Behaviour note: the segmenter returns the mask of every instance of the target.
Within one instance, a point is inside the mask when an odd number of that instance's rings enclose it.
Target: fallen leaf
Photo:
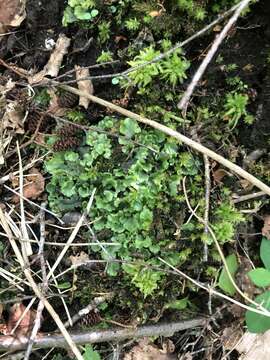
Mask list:
[[[241,339],[243,332],[242,334],[241,327],[239,321],[237,321],[231,324],[230,327],[226,327],[222,332],[221,337],[221,342],[225,350],[230,350],[234,349],[236,345],[239,341]]]
[[[149,343],[149,339],[148,338],[144,338],[139,341],[137,345],[132,348],[128,353],[124,355],[123,360],[176,360],[177,358],[176,356],[169,353],[164,353],[164,350],[160,350],[157,346],[151,343]]]
[[[87,254],[83,251],[81,251],[80,254],[74,256],[72,255],[70,256],[70,260],[72,264],[72,265],[77,266],[78,266],[85,263],[90,260],[88,254]]]
[[[36,312],[37,311],[29,309],[26,313],[26,307],[21,303],[16,303],[11,307],[8,321],[7,326],[7,334],[13,334],[17,336],[25,336],[30,335],[31,332],[33,327],[36,316]],[[19,320],[21,320],[20,321],[17,327],[16,326]],[[17,328],[14,330],[15,326]]]
[[[158,11],[154,10],[155,11],[151,11],[149,14],[149,16],[153,18],[156,17],[160,16],[161,15],[163,11],[161,10]]]
[[[43,176],[36,168],[32,168],[29,172],[29,176],[25,177],[24,181],[25,181],[24,187],[23,190],[23,196],[28,199],[36,199],[43,193],[45,186],[45,181]],[[15,195],[11,198],[14,203],[18,203],[20,199],[19,195]]]
[[[241,342],[236,346],[236,350],[240,353],[243,354],[237,359],[240,360],[262,360],[269,359],[270,357],[270,349],[269,345],[270,339],[270,330],[269,330],[262,334],[258,334],[246,332],[242,337]]]
[[[243,69],[244,71],[248,72],[252,72],[254,68],[254,64],[248,64],[244,66]]]
[[[241,185],[244,190],[253,190],[251,189],[255,186],[249,182],[249,181],[245,179],[242,179],[239,181]]]
[[[214,171],[213,172],[213,176],[214,182],[218,184],[222,183],[222,180],[226,175],[231,176],[231,174],[227,171],[223,169],[220,168]]]
[[[52,53],[48,62],[45,66],[44,69],[32,76],[28,76],[28,82],[31,84],[39,83],[40,82],[48,75],[52,77],[56,77],[58,74],[65,54],[67,54],[70,44],[71,40],[64,34],[60,34],[56,43],[54,51]]]
[[[270,240],[270,215],[265,215],[264,218],[264,224],[262,230],[262,235],[266,237],[266,238]]]
[[[213,27],[213,31],[216,32],[220,32],[222,28],[220,25],[217,25]]]
[[[20,25],[25,18],[26,14],[25,10],[26,0],[0,0],[0,22],[4,25],[16,27]]]
[[[55,46],[55,48],[53,52],[50,57],[50,58],[45,68],[46,75],[50,75],[51,77],[55,77],[58,75],[63,59],[64,55],[67,54],[68,50],[71,40],[64,34],[60,34]]]
[[[78,85],[78,89],[81,91],[86,93],[90,95],[93,95],[94,91],[94,88],[91,80],[84,80],[78,81],[80,79],[86,78],[90,76],[90,74],[89,69],[80,67],[81,66],[76,65],[75,67],[76,73],[76,81],[77,79]],[[79,105],[85,107],[83,108],[87,109],[90,102],[91,101],[87,98],[83,96],[80,96],[79,101]]]
[[[48,110],[49,113],[60,117],[64,116],[69,109],[68,108],[64,108],[60,106],[59,105],[59,97],[56,93],[54,89],[48,89],[47,91],[50,96],[50,101],[49,105]]]
[[[16,132],[15,133],[19,134],[23,134],[24,132],[24,125],[23,127],[24,116],[25,116],[22,108],[18,103],[17,101],[9,101],[6,105],[6,107],[4,115],[2,119],[2,129],[11,129]]]
[[[126,37],[122,35],[117,35],[119,36],[115,36],[114,40],[117,45],[120,41],[127,41],[127,38]]]

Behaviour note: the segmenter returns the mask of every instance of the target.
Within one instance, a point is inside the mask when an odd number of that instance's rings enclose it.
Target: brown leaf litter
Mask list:
[[[24,181],[23,196],[28,199],[36,199],[43,193],[45,186],[45,180],[43,176],[39,171],[38,169],[34,168],[32,168],[29,172],[28,176],[24,178]],[[12,198],[13,203],[18,203],[20,199],[19,195],[14,195]]]

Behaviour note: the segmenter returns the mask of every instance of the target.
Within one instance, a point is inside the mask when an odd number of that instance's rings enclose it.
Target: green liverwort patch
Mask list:
[[[51,182],[47,185],[48,197],[51,208],[57,213],[62,214],[71,209],[84,208],[94,188],[97,189],[93,205],[91,209],[91,217],[94,221],[93,228],[99,238],[117,243],[115,247],[106,247],[92,246],[90,251],[98,252],[103,259],[115,259],[131,260],[134,254],[140,255],[150,265],[157,265],[156,258],[159,254],[175,265],[186,261],[188,255],[183,256],[183,251],[175,251],[174,227],[171,226],[171,219],[175,211],[182,206],[184,201],[181,192],[181,181],[184,176],[193,176],[193,186],[199,188],[201,181],[199,174],[199,162],[192,154],[181,150],[181,146],[174,139],[165,137],[161,132],[149,129],[145,130],[134,120],[127,118],[120,121],[112,117],[107,117],[99,123],[99,128],[104,132],[120,133],[119,138],[111,137],[107,134],[89,130],[86,134],[85,144],[80,147],[78,151],[67,151],[54,154],[52,158],[46,162],[46,169],[51,175]],[[139,267],[131,268],[122,268],[135,286],[139,288],[145,296],[149,295],[157,288],[158,284],[163,278],[161,273],[144,267],[141,263]],[[109,274],[116,275],[121,268],[119,264],[111,263],[107,269]],[[157,236],[157,221],[164,221],[164,228],[161,235]]]

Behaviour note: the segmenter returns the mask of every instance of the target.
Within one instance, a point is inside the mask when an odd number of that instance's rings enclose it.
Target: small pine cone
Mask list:
[[[35,109],[30,109],[29,112],[26,124],[26,127],[29,132],[33,133],[35,132],[40,120],[41,120],[41,122],[39,126],[39,130],[40,132],[45,131],[48,121],[49,123],[49,118],[48,116],[43,114],[37,110]]]
[[[95,309],[91,311],[86,315],[82,318],[80,319],[79,324],[81,326],[92,326],[96,325],[101,322],[101,318],[99,313],[97,309]]]
[[[57,135],[61,137],[69,137],[69,136],[73,137],[77,135],[79,133],[80,129],[74,125],[72,124],[67,124],[63,126],[62,126],[58,129],[57,130]]]
[[[58,99],[58,103],[59,107],[64,108],[71,108],[75,107],[78,103],[78,96],[72,93],[68,92],[63,92],[65,93],[61,93]]]
[[[56,141],[53,146],[53,150],[56,152],[74,149],[80,145],[81,141],[79,138],[73,137],[62,137],[62,138]]]
[[[7,93],[6,98],[12,100],[16,100],[19,104],[23,105],[27,105],[25,104],[29,103],[30,99],[26,90],[21,88],[13,88]]]

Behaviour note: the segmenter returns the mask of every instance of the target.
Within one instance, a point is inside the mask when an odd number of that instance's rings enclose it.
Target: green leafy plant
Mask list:
[[[260,251],[260,257],[265,267],[259,267],[249,271],[247,275],[254,284],[259,287],[264,288],[270,286],[270,242],[267,238],[263,237],[261,242]],[[270,317],[256,313],[251,310],[247,310],[245,315],[246,321],[247,326],[249,331],[253,333],[261,333],[270,329]],[[235,294],[236,290],[227,273],[225,266],[221,272],[219,279],[218,286],[225,292],[232,296]],[[267,310],[270,311],[270,292],[268,290],[257,296],[254,300],[258,305],[260,305]],[[233,278],[238,268],[237,257],[233,254],[226,257],[226,263],[229,271],[232,277]],[[255,308],[255,305],[252,304],[251,307]]]
[[[113,56],[112,52],[108,51],[106,51],[102,50],[101,54],[99,56],[96,61],[98,63],[109,62],[113,60]]]
[[[93,350],[93,347],[91,345],[87,345],[84,347],[84,351],[83,356],[84,360],[101,360],[101,358],[98,352]]]
[[[102,21],[98,26],[99,35],[98,35],[100,43],[102,44],[109,40],[110,36],[110,22],[106,21]]]
[[[236,226],[242,221],[244,220],[243,215],[237,211],[233,205],[227,202],[223,202],[215,209],[214,213],[213,228],[219,243],[224,244],[224,243],[232,241],[234,236]],[[209,239],[210,243],[213,241]]]
[[[224,106],[225,112],[223,118],[226,120],[228,120],[230,128],[233,129],[237,126],[238,122],[242,117],[244,120],[247,124],[251,124],[253,121],[253,117],[249,114],[248,113],[246,108],[248,103],[249,97],[245,94],[240,94],[236,92],[231,93],[227,94],[226,98],[226,102]]]
[[[256,286],[264,288],[270,286],[270,242],[267,238],[263,237],[261,242],[260,251],[260,257],[265,267],[259,267],[252,270],[247,273],[250,279]],[[270,329],[270,317],[258,314],[248,310],[246,313],[246,321],[249,332],[260,333]],[[261,294],[255,298],[255,302],[259,304],[264,308],[269,311],[270,309],[270,291],[266,291]],[[252,307],[256,307],[253,304]]]
[[[125,26],[127,29],[128,30],[133,32],[137,31],[140,27],[140,23],[136,18],[132,18],[125,21]]]
[[[139,68],[130,73],[129,72],[129,77],[139,89],[139,93],[143,94],[147,91],[147,87],[155,78],[159,79],[163,79],[174,87],[178,83],[182,83],[186,76],[186,72],[190,66],[190,63],[185,58],[182,54],[181,49],[175,50],[173,54],[158,62],[154,62],[144,66],[140,67],[140,66],[146,62],[151,62],[155,58],[159,56],[161,51],[155,50],[153,46],[151,46],[141,51],[133,60],[128,62],[129,65],[134,68],[139,67]]]
[[[144,130],[133,120],[127,118],[120,121],[112,117],[106,117],[98,124],[103,133],[91,131],[86,133],[85,143],[76,151],[57,152],[46,164],[46,169],[52,176],[47,188],[50,206],[55,212],[60,214],[72,209],[85,207],[93,189],[97,188],[95,200],[91,209],[91,215],[95,220],[93,227],[98,237],[99,233],[107,234],[104,239],[115,242],[118,246],[110,247],[91,246],[90,250],[100,254],[103,259],[122,259],[128,261],[132,258],[132,254],[141,254],[147,265],[158,265],[156,258],[158,254],[174,265],[182,263],[188,259],[192,249],[175,251],[175,244],[174,231],[171,226],[166,226],[157,240],[156,233],[157,222],[156,213],[160,213],[165,219],[171,216],[184,200],[179,187],[184,176],[192,176],[194,189],[199,189],[201,178],[198,173],[198,161],[191,153],[179,151],[179,144],[173,138],[166,138],[164,134],[151,129]],[[163,281],[164,277],[162,273],[146,268],[141,264],[137,267],[128,268],[111,262],[107,268],[108,273],[113,276],[122,270],[142,292],[146,297],[157,288],[157,284]],[[118,140],[107,135],[106,132],[120,133]]]
[[[204,20],[206,16],[206,12],[204,8],[198,4],[193,0],[178,0],[178,6],[180,10],[185,11],[188,15],[196,20],[201,21],[199,20]]]
[[[219,277],[219,279],[218,286],[225,292],[232,296],[235,294],[236,290],[225,268],[224,266]],[[225,259],[227,267],[233,279],[238,268],[238,264],[237,259],[235,254],[231,254]]]
[[[88,20],[88,21],[93,19],[97,16],[99,12],[95,7],[95,5],[96,5],[94,0],[68,0],[68,6],[65,8],[63,16],[62,22],[64,26],[68,26],[68,24],[81,20]]]

